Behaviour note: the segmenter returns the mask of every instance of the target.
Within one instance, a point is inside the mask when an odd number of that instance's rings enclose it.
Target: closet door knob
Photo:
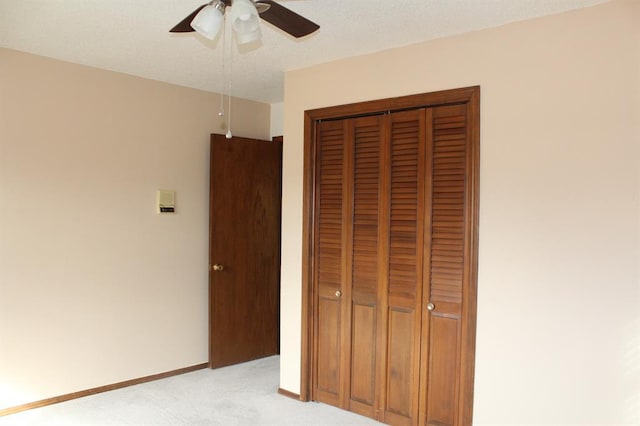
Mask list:
[[[224,266],[220,264],[215,264],[212,266],[212,270],[218,272],[223,270],[224,268]]]
[[[427,306],[427,310],[429,311],[433,311],[435,309],[435,305],[433,303],[429,303]]]
[[[336,290],[335,295],[335,296],[339,298],[340,296],[341,298],[342,292],[340,290]]]

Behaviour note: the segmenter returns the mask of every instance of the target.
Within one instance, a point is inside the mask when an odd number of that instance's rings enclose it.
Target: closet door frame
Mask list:
[[[316,315],[314,277],[314,207],[316,179],[316,123],[322,120],[346,118],[426,107],[460,104],[467,104],[468,114],[469,147],[467,166],[468,192],[465,211],[465,226],[468,240],[465,245],[465,262],[464,267],[465,291],[463,297],[463,305],[462,356],[460,374],[460,406],[458,414],[460,424],[471,425],[472,421],[475,349],[477,289],[479,192],[480,86],[462,88],[330,107],[304,111],[304,166],[303,189],[303,236],[302,259],[302,325],[301,373],[300,400],[311,401],[313,388],[314,342],[315,319]]]

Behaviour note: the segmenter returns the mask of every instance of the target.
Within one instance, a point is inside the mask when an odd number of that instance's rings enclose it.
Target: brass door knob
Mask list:
[[[340,296],[341,298],[342,292],[340,290],[336,290],[335,292],[335,296],[339,298]]]
[[[435,305],[433,303],[429,303],[427,306],[427,310],[429,311],[433,311],[435,309]]]
[[[218,272],[223,270],[224,268],[224,266],[220,264],[215,264],[212,266],[212,270]]]

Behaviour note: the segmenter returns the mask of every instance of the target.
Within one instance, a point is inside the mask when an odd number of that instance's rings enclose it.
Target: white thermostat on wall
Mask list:
[[[175,191],[165,190],[157,190],[157,213],[175,213]]]

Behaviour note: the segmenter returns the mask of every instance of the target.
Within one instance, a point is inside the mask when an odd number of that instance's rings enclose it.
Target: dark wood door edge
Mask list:
[[[300,395],[281,388],[278,388],[277,393],[286,397],[291,398],[297,400],[301,400]]]
[[[20,412],[55,404],[113,390],[148,382],[166,378],[206,368],[208,367],[208,363],[203,363],[174,370],[125,381],[84,390],[54,397],[45,399],[0,410],[0,417]]]

